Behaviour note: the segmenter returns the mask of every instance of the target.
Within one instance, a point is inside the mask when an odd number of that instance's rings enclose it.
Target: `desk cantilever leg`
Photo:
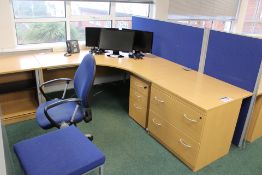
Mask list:
[[[45,100],[45,99],[41,93],[39,88],[42,83],[44,82],[43,77],[43,73],[42,69],[36,69],[35,72],[36,81],[37,93],[38,103],[40,104],[46,101]]]

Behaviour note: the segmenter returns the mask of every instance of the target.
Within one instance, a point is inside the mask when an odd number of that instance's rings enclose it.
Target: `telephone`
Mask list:
[[[78,40],[67,40],[66,42],[67,48],[67,52],[68,54],[75,53],[79,53],[80,51],[79,47]]]

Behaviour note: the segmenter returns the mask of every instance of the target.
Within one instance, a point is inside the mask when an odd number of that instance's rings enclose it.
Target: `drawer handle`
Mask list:
[[[139,107],[135,104],[132,105],[137,109],[141,110],[142,108],[143,107]]]
[[[136,86],[140,88],[147,89],[147,86],[145,86],[141,85],[136,82],[135,85]]]
[[[140,98],[142,97],[135,92],[135,96],[138,98]]]
[[[184,118],[185,118],[189,121],[195,123],[199,122],[198,121],[194,119],[189,118],[187,115],[188,114],[183,114]]]
[[[155,96],[154,98],[157,102],[164,103],[164,101],[159,99]]]
[[[182,139],[181,137],[179,141],[184,147],[189,148],[193,147],[192,146],[185,143]]]
[[[156,121],[155,117],[153,120],[152,118],[153,123],[157,125],[157,126],[161,126],[163,124],[156,122]]]

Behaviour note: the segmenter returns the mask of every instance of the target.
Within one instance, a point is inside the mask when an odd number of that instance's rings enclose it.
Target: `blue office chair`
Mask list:
[[[91,89],[93,85],[95,74],[96,68],[96,64],[93,55],[89,54],[84,57],[75,74],[74,79],[74,88],[77,98],[72,98],[64,99],[66,94],[67,88],[70,81],[73,81],[68,78],[61,78],[48,81],[44,83],[40,86],[40,90],[44,97],[48,100],[48,98],[43,89],[45,85],[60,81],[64,81],[66,84],[64,90],[63,95],[61,99],[54,99],[45,102],[40,105],[37,110],[36,115],[36,119],[39,125],[44,129],[48,129],[54,127],[60,128],[68,126],[73,124],[75,125],[79,122],[83,120],[86,122],[92,121],[92,116],[91,109],[89,103],[89,99]]]

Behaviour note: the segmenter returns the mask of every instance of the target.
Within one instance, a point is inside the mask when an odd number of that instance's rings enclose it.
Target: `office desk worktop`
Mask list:
[[[230,146],[241,105],[243,99],[252,95],[252,93],[214,78],[198,72],[186,69],[182,66],[175,63],[150,54],[148,54],[142,59],[114,58],[103,55],[95,55],[96,65],[117,68],[131,73],[130,93],[129,104],[129,115],[144,128],[148,128],[149,133],[165,146],[193,170],[196,171],[200,169],[228,153]],[[10,57],[13,63],[8,62],[8,58],[0,58],[0,64],[4,69],[0,74],[28,71],[28,70],[35,71],[37,85],[43,82],[45,74],[51,71],[62,71],[68,68],[73,72],[72,67],[74,68],[78,66],[88,51],[81,51],[81,53],[65,57],[63,52],[53,52],[29,55],[25,56]],[[32,79],[28,74],[23,76],[19,74],[22,79]],[[2,65],[13,65],[14,68],[9,70]],[[5,97],[7,100],[0,102],[4,104],[9,99],[13,100],[13,97]],[[15,116],[10,116],[9,111],[6,120],[15,118]],[[25,95],[28,102],[34,100]],[[28,65],[21,66],[30,60]],[[41,96],[38,90],[38,99]],[[34,107],[36,105],[31,105],[30,109]],[[6,82],[7,77],[3,77]],[[138,122],[143,120],[143,124]],[[25,106],[23,110],[27,111]]]
[[[146,56],[144,59],[114,58],[101,55],[96,55],[95,57],[97,66],[105,66],[117,68],[125,70],[130,72],[150,82],[152,82],[171,92],[176,92],[176,94],[188,101],[195,104],[203,109],[208,110],[221,105],[224,103],[220,98],[228,97],[234,100],[242,99],[253,95],[247,91],[209,76],[192,70],[186,71],[182,66],[170,61],[151,55]],[[64,52],[51,53],[43,54],[36,54],[35,57],[40,64],[42,68],[49,68],[71,66],[79,65],[82,59],[88,52],[83,51],[79,54],[72,54],[71,56],[67,57],[64,56]]]
[[[34,55],[24,54],[22,55],[11,55],[5,56],[1,55],[0,58],[0,75],[3,74],[19,72],[34,70],[35,70],[41,67],[41,66],[35,58]]]

